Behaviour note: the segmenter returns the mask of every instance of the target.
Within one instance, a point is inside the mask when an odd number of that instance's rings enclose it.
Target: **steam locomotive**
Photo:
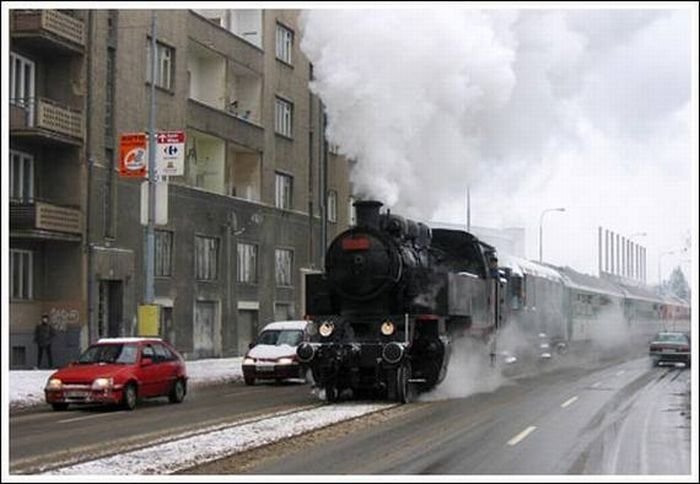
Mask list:
[[[445,378],[454,342],[460,337],[468,337],[486,344],[493,363],[502,354],[509,353],[508,361],[517,360],[511,353],[500,351],[507,345],[501,329],[512,326],[520,329],[515,351],[534,346],[542,357],[566,354],[571,348],[589,352],[594,343],[616,344],[611,329],[618,329],[617,338],[642,345],[656,331],[676,328],[690,322],[690,307],[685,301],[659,296],[649,289],[626,281],[604,279],[581,273],[567,267],[558,267],[503,255],[500,262],[495,248],[464,231],[429,227],[390,213],[379,213],[382,203],[375,201],[356,201],[357,225],[339,234],[331,243],[326,253],[324,273],[306,275],[306,314],[310,320],[308,341],[297,347],[297,358],[312,371],[315,384],[324,390],[328,401],[336,401],[347,388],[355,394],[367,392],[400,402],[410,401],[417,393],[430,390]]]
[[[390,213],[380,213],[381,201],[356,201],[357,225],[341,233],[332,241],[326,253],[324,274],[306,275],[306,313],[310,321],[310,340],[297,348],[298,359],[310,368],[316,385],[325,390],[326,399],[334,402],[346,388],[356,393],[370,392],[398,402],[408,402],[418,393],[433,388],[445,378],[454,338],[467,335],[486,340],[503,321],[505,280],[500,276],[495,248],[462,231],[445,229],[435,229]]]

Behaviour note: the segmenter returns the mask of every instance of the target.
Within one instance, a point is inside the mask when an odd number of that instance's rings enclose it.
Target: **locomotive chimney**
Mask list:
[[[364,201],[356,201],[354,204],[356,211],[357,226],[366,227],[378,230],[380,229],[380,215],[379,211],[383,203],[378,201],[370,200]]]

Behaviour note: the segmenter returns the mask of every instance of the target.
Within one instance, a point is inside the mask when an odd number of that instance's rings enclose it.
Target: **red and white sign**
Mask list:
[[[173,131],[171,132],[160,132],[156,134],[156,172],[162,176],[179,176],[184,175],[185,143],[185,131]]]
[[[136,178],[142,178],[146,176],[147,172],[147,160],[148,162],[146,137],[145,133],[126,133],[121,135],[120,140],[120,158],[119,171],[121,176]]]

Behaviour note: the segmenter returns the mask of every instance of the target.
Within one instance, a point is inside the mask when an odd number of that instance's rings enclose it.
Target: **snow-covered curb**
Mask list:
[[[291,437],[343,421],[395,406],[395,404],[365,404],[348,403],[337,405],[320,407],[303,411],[286,413],[245,424],[214,431],[129,452],[69,466],[44,473],[52,475],[119,475],[168,474],[230,455]]]
[[[56,370],[13,370],[9,372],[9,394],[10,398],[9,405],[11,410],[15,410],[44,404],[44,388],[48,378]],[[242,380],[241,357],[223,358],[186,361],[190,387],[214,384],[218,384]]]

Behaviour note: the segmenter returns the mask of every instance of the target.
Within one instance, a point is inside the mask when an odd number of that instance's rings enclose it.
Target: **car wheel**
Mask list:
[[[255,384],[255,378],[250,376],[244,376],[244,380],[245,384],[251,386]]]
[[[179,379],[174,382],[173,386],[169,395],[169,399],[170,403],[180,403],[184,400],[186,392],[186,387],[184,381],[181,379]]]
[[[128,410],[132,410],[135,408],[137,401],[137,389],[135,384],[131,383],[124,388],[123,400],[123,404],[124,408]]]
[[[69,404],[67,403],[52,403],[51,405],[54,411],[63,411],[67,409]]]

